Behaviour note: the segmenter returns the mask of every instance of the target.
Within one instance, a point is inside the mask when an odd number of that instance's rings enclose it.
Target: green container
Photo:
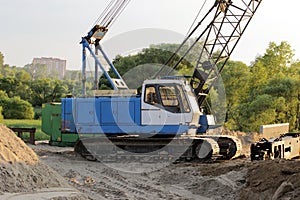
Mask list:
[[[70,133],[62,133],[61,130],[61,103],[49,103],[43,105],[42,114],[42,131],[46,133],[46,134],[50,136],[50,139],[49,144],[55,146],[74,146],[75,144],[78,140],[79,139],[78,134]]]

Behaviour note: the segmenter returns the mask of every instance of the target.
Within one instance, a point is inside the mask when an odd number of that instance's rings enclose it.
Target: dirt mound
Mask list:
[[[246,176],[246,185],[241,191],[241,199],[262,199],[260,200],[269,199],[275,200],[280,199],[300,199],[300,160],[276,160],[274,161],[262,161],[251,163],[248,169],[248,172]]]
[[[43,188],[56,187],[69,187],[65,180],[59,175],[47,166],[39,162],[39,159],[32,149],[27,146],[21,139],[16,136],[14,132],[13,132],[4,125],[0,125],[0,194],[3,193],[30,192]]]

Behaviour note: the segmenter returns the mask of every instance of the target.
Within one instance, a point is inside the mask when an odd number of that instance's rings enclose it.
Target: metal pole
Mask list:
[[[82,42],[82,96],[85,97],[86,97],[86,49],[85,49],[86,47],[84,42]],[[83,40],[85,39],[83,38],[82,38]]]
[[[95,67],[94,82],[94,90],[98,90],[99,81],[98,72],[98,68],[96,60],[95,63]],[[98,56],[98,49],[99,48],[95,47],[95,55]]]

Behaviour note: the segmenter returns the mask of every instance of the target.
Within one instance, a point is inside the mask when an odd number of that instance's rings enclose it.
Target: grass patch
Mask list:
[[[49,140],[50,138],[50,136],[49,136],[43,132],[42,133],[41,126],[41,120],[17,120],[5,119],[1,121],[3,122],[2,123],[9,127],[14,128],[36,128],[35,139],[36,140]],[[27,140],[28,138],[29,140],[29,133],[23,133],[23,138]]]

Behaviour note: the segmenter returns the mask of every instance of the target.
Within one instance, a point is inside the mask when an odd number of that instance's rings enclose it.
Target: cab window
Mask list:
[[[178,97],[177,98],[175,87],[171,86],[160,86],[159,89],[160,96],[162,101],[162,105],[165,106],[179,106]]]
[[[146,87],[145,94],[145,102],[153,105],[158,104],[158,100],[157,95],[155,89],[155,87],[153,86],[148,86],[150,87]]]
[[[173,84],[162,85],[158,84],[156,85],[152,85],[146,86],[145,92],[145,96],[144,101],[149,104],[154,105],[161,108],[173,113],[185,113],[190,112],[190,108],[185,94],[181,85]]]

